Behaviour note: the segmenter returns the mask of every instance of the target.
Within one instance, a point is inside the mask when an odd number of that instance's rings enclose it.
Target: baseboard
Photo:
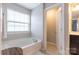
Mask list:
[[[48,44],[55,45],[56,47],[56,43],[51,42],[47,42]]]

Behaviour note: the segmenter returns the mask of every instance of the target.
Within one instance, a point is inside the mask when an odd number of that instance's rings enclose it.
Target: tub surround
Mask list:
[[[3,42],[3,46],[2,49],[4,49],[14,47],[19,47],[23,49],[23,53],[24,55],[31,54],[32,54],[40,50],[41,48],[41,40],[37,40],[36,38],[37,41],[32,40],[35,38],[30,38],[32,37],[28,38],[24,38],[11,40],[6,40]]]
[[[41,43],[40,42],[34,43],[32,43],[34,44],[27,47],[26,46],[22,48],[23,50],[23,55],[31,55],[40,50],[41,48]]]

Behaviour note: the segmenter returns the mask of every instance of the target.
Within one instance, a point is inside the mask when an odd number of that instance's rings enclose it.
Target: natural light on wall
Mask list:
[[[12,32],[16,31],[14,32],[19,31],[29,31],[30,23],[30,18],[29,14],[22,13],[14,10],[8,9],[7,10],[7,31],[10,32],[14,31]]]
[[[71,10],[76,11],[78,11],[79,9],[79,5],[77,5]]]
[[[47,12],[47,18],[53,20],[50,18],[57,16],[55,15],[56,11],[57,10],[52,9],[48,11]]]

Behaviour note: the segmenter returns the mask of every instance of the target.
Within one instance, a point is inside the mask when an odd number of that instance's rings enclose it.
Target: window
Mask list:
[[[8,32],[17,31],[29,31],[30,27],[30,16],[31,15],[22,13],[9,9],[7,9],[7,30]]]

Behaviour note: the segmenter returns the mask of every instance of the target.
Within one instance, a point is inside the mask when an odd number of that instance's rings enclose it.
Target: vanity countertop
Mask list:
[[[79,35],[79,32],[70,32],[70,35]]]

